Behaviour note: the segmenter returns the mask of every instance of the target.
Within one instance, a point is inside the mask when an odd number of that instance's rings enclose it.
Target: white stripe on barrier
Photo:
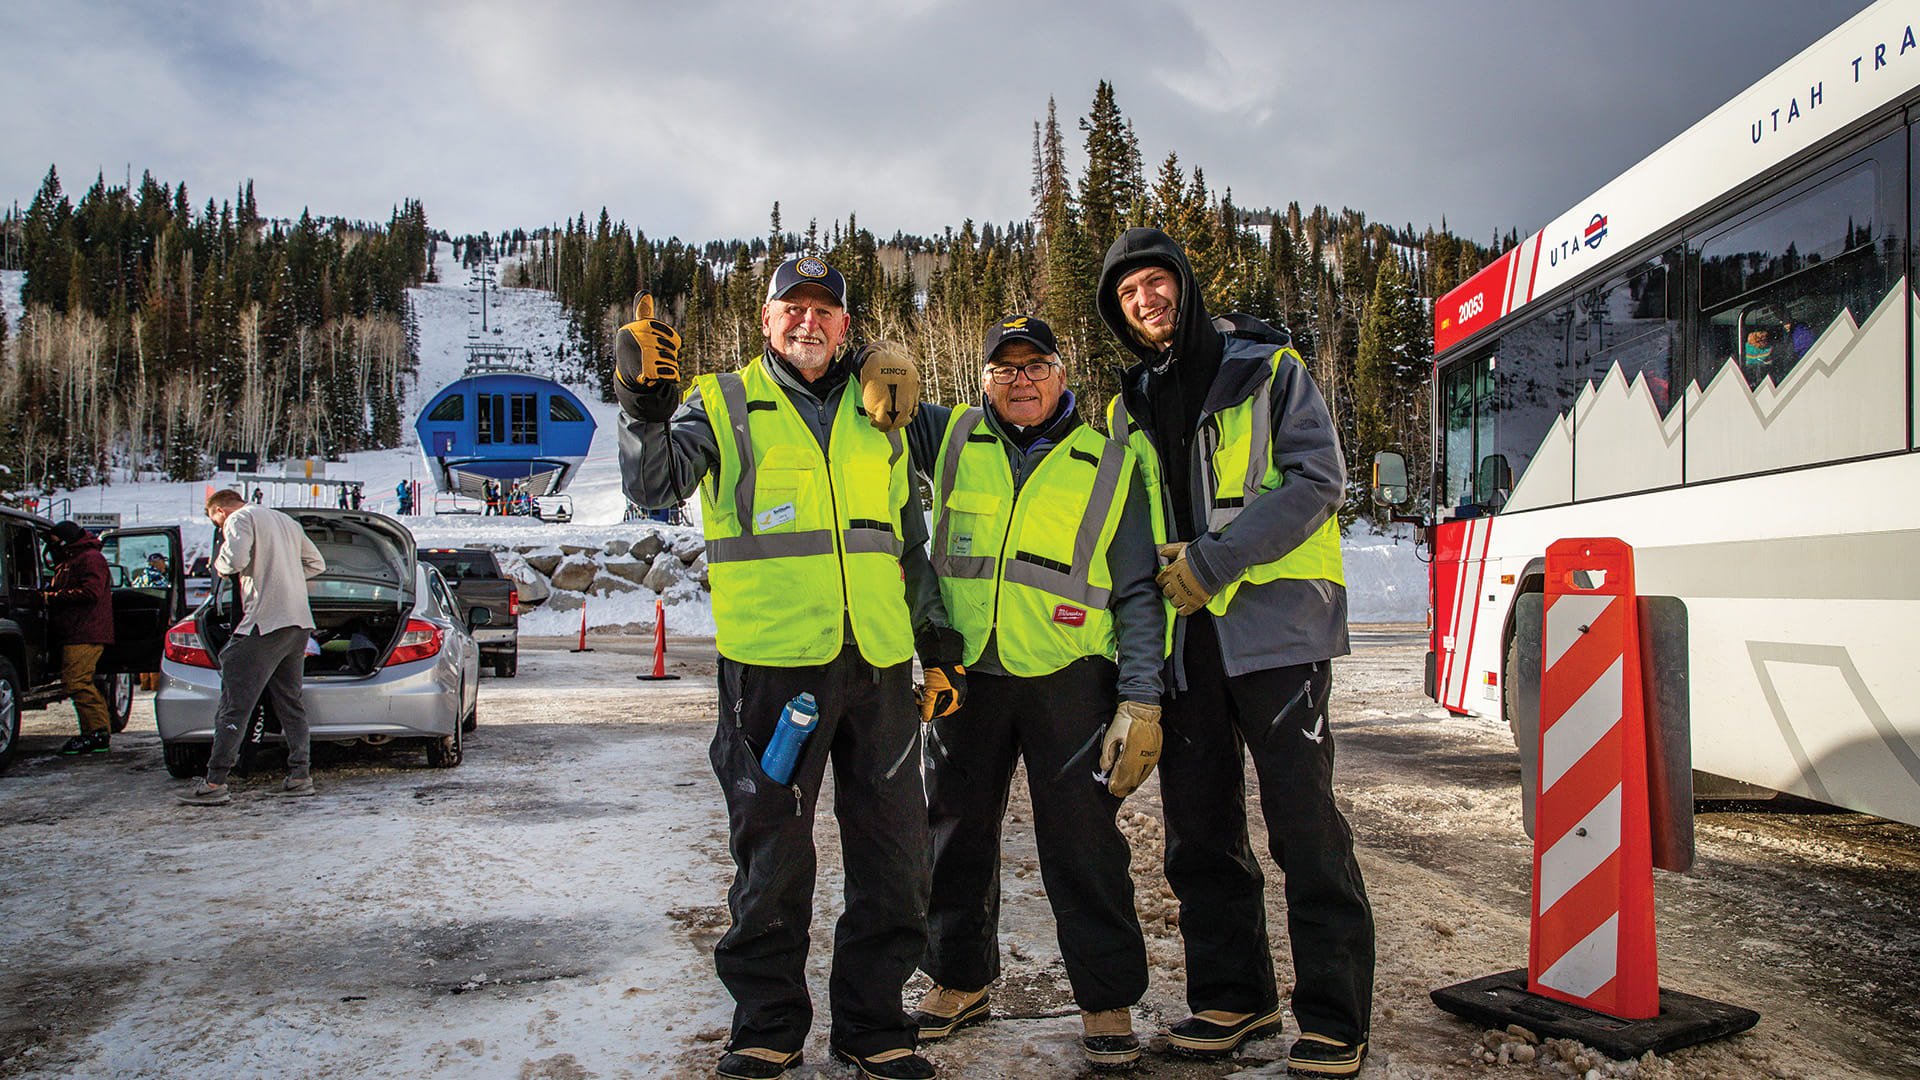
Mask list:
[[[1617,949],[1619,917],[1616,913],[1580,942],[1575,945],[1538,977],[1539,984],[1575,997],[1586,998],[1601,988],[1617,974]]]
[[[1540,763],[1542,791],[1550,790],[1593,746],[1618,725],[1622,717],[1623,697],[1624,657],[1616,657],[1608,669],[1556,720],[1543,733]]]
[[[1536,913],[1544,916],[1563,897],[1597,868],[1621,846],[1622,787],[1617,785],[1580,821],[1540,856],[1539,891]]]
[[[1609,595],[1563,594],[1546,609],[1543,646],[1544,670],[1550,670],[1583,634],[1583,627],[1589,627],[1617,597]]]

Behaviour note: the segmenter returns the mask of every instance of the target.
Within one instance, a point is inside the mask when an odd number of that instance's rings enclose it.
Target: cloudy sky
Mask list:
[[[1520,0],[1280,2],[842,0],[823,4],[387,0],[322,4],[289,0],[5,0],[0,22],[0,200],[28,202],[51,163],[76,199],[98,172],[186,182],[196,207],[252,177],[264,212],[383,218],[402,196],[423,199],[431,222],[454,233],[544,224],[601,207],[656,237],[711,238],[763,234],[775,199],[790,230],[856,213],[875,233],[932,232],[967,217],[1002,223],[1028,214],[1032,129],[1053,96],[1073,148],[1098,79],[1111,80],[1151,170],[1171,150],[1245,206],[1328,203],[1393,223],[1439,223],[1484,239],[1509,226],[1530,232],[1867,5],[1861,0]]]

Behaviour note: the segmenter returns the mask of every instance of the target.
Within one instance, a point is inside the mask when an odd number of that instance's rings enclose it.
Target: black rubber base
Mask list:
[[[1434,990],[1429,996],[1440,1009],[1486,1027],[1501,1029],[1516,1023],[1545,1038],[1564,1038],[1578,1041],[1619,1060],[1635,1059],[1649,1051],[1662,1054],[1750,1029],[1761,1019],[1755,1011],[1661,988],[1659,1016],[1644,1021],[1622,1020],[1527,991],[1527,970],[1516,969]]]
[[[635,676],[639,681],[658,681],[677,680],[681,678],[681,675],[671,674],[658,675],[647,674]]]

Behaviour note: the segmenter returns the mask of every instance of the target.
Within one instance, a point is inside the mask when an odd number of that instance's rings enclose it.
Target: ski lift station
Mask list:
[[[559,382],[532,372],[530,350],[486,344],[468,345],[469,365],[464,375],[430,397],[415,425],[429,472],[441,492],[480,498],[486,480],[523,484],[532,496],[550,495],[563,491],[587,456],[596,425],[582,401]]]

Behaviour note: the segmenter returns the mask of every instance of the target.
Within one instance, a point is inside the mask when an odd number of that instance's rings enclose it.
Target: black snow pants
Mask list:
[[[1116,705],[1116,668],[1105,658],[1087,658],[1047,676],[1029,677],[969,673],[967,701],[961,710],[934,723],[926,754],[933,853],[933,889],[929,912],[930,942],[922,966],[938,985],[969,991],[984,987],[998,976],[1001,832],[1017,758],[1025,758],[1042,881],[1056,920],[1057,938],[1077,1005],[1091,1012],[1132,1006],[1144,992],[1147,980],[1144,940],[1134,907],[1129,846],[1115,823],[1120,802],[1095,777],[1102,736]]]
[[[909,662],[876,670],[849,644],[835,660],[820,666],[771,667],[720,660],[719,722],[709,755],[727,801],[735,878],[728,895],[732,924],[715,949],[716,972],[737,1003],[728,1048],[759,1047],[782,1051],[800,1050],[811,1026],[812,1008],[805,977],[816,870],[813,824],[828,762],[834,774],[833,817],[839,825],[844,871],[844,912],[836,924],[829,989],[832,1045],[864,1057],[915,1043],[917,1031],[902,1007],[901,991],[925,948],[928,883],[927,831],[920,754],[921,724],[913,701]],[[758,761],[786,703],[802,691],[814,694],[820,715],[788,786],[772,781]]]
[[[1295,981],[1290,1005],[1301,1030],[1352,1042],[1367,1039],[1375,958],[1374,924],[1348,826],[1335,803],[1332,788],[1335,740],[1327,719],[1331,682],[1329,661],[1226,676],[1213,617],[1202,613],[1187,622],[1183,658],[1188,688],[1168,701],[1164,717],[1165,744],[1159,769],[1167,829],[1166,874],[1180,904],[1190,1009],[1264,1013],[1279,1000],[1267,925],[1263,872],[1249,842],[1243,756],[1251,754],[1272,856],[1282,873]]]

